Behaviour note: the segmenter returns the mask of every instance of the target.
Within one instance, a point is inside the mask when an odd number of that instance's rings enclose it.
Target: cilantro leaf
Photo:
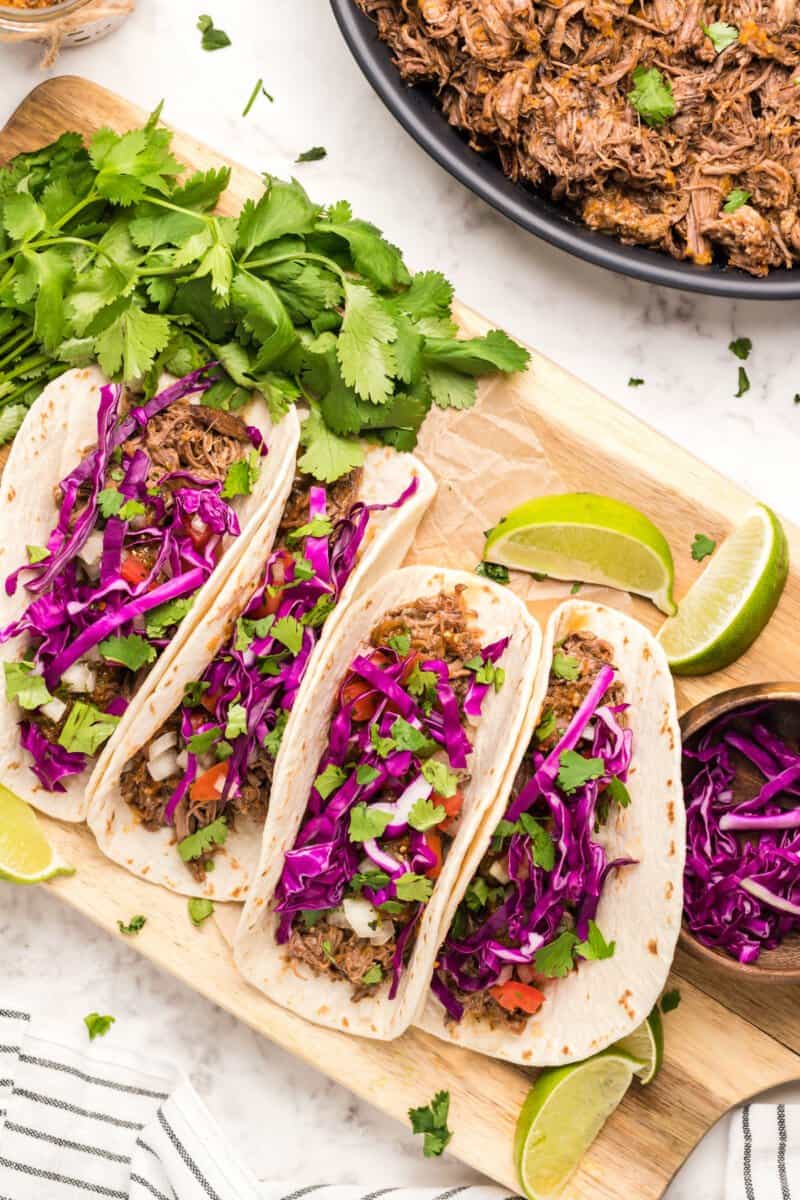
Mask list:
[[[715,540],[702,533],[696,533],[691,548],[691,555],[694,561],[699,562],[708,557],[714,552],[717,544]]]
[[[198,17],[196,26],[202,35],[201,41],[202,49],[210,52],[232,45],[229,35],[222,30],[215,27],[212,18],[205,14]]]
[[[519,823],[524,833],[530,838],[532,855],[534,864],[547,871],[551,871],[555,864],[555,845],[551,836],[545,828],[534,818],[528,813],[522,813]]]
[[[113,733],[120,720],[118,716],[102,712],[93,705],[75,700],[59,736],[58,743],[68,751],[90,755],[94,755],[99,748]]]
[[[247,456],[232,463],[227,471],[221,493],[222,498],[233,498],[237,496],[251,494],[254,484],[258,478],[260,471],[260,457],[256,450],[252,449]]]
[[[401,750],[408,750],[420,757],[427,756],[435,752],[437,744],[420,730],[415,727],[403,718],[398,716],[391,726],[391,735],[396,747]]]
[[[434,1096],[429,1105],[409,1109],[408,1114],[413,1133],[423,1135],[423,1153],[425,1157],[440,1156],[452,1138],[452,1133],[448,1127],[450,1096],[449,1091],[439,1091]]]
[[[183,696],[183,703],[190,707],[196,706],[200,704],[202,697],[210,688],[210,683],[202,681],[193,681],[184,685]]]
[[[369,764],[359,764],[356,769],[356,779],[359,786],[365,786],[371,783],[380,776],[380,771]]]
[[[744,394],[750,390],[750,382],[745,368],[740,366],[738,370],[738,389],[735,394],[736,398],[741,398]]]
[[[567,795],[571,795],[587,782],[602,776],[604,771],[604,763],[602,758],[585,758],[580,754],[570,749],[561,753],[559,760],[559,769],[557,777],[558,785]]]
[[[446,764],[434,759],[430,759],[422,764],[422,775],[432,786],[435,793],[445,799],[455,796],[458,786],[458,776],[448,768]]]
[[[228,706],[226,724],[224,733],[225,739],[232,740],[247,732],[247,711],[242,703],[233,703]]]
[[[254,619],[243,617],[237,619],[234,649],[241,652],[249,648],[254,640],[264,640],[270,632],[275,620],[273,614],[262,618]]]
[[[298,155],[295,160],[296,163],[302,163],[318,161],[327,157],[327,150],[321,146],[314,146]]]
[[[386,758],[396,747],[396,743],[392,737],[381,737],[379,733],[378,726],[373,724],[369,728],[370,741],[373,747],[380,758]]]
[[[491,330],[485,336],[467,339],[427,337],[425,342],[424,357],[427,366],[446,367],[472,377],[480,376],[492,370],[510,373],[524,370],[528,364],[530,356],[528,351],[510,338],[501,330]]]
[[[674,1010],[679,1006],[681,999],[681,994],[679,989],[675,988],[668,991],[662,995],[660,1005],[662,1013],[666,1014]]]
[[[187,862],[202,858],[214,847],[225,845],[228,833],[228,829],[225,817],[221,816],[207,826],[200,828],[180,841],[177,847],[182,861]]]
[[[629,377],[628,382],[628,386],[634,388],[644,385],[645,381],[643,378],[637,377]]]
[[[53,699],[42,675],[34,671],[31,663],[23,662],[4,662],[6,698],[10,701],[16,701],[23,709],[30,710],[38,708]]]
[[[434,365],[430,365],[427,369],[425,378],[434,404],[441,409],[452,408],[458,410],[464,410],[473,407],[477,398],[476,381],[471,377],[451,368]]]
[[[188,900],[187,908],[190,919],[194,925],[198,927],[214,913],[214,903],[210,899],[194,897]]]
[[[331,483],[364,463],[364,450],[360,444],[338,436],[326,427],[318,410],[313,408],[303,423],[301,439],[305,451],[298,461],[298,467],[302,471],[325,483]]]
[[[88,1014],[83,1020],[89,1035],[90,1040],[94,1040],[96,1037],[103,1036],[108,1032],[115,1020],[114,1016],[108,1015],[102,1015],[96,1012]]]
[[[121,933],[127,935],[133,935],[137,933],[143,928],[146,923],[147,918],[142,915],[136,915],[131,918],[129,923],[127,924],[120,920],[117,921],[118,927]]]
[[[433,886],[433,881],[425,877],[412,872],[408,872],[394,880],[397,897],[401,901],[426,903],[432,894]]]
[[[187,743],[187,748],[190,753],[197,756],[203,755],[209,751],[216,741],[220,739],[222,732],[219,726],[214,725],[212,728],[196,733],[190,737]]]
[[[542,742],[548,739],[555,732],[556,726],[555,710],[549,709],[542,717],[535,730],[535,736],[538,742]]]
[[[612,776],[609,780],[605,790],[611,801],[615,803],[621,808],[628,808],[631,802],[631,796],[624,782],[616,776]]]
[[[492,685],[495,691],[499,692],[505,680],[505,670],[489,660],[485,660],[479,655],[464,663],[466,668],[474,671],[476,683],[484,685]]]
[[[409,654],[411,646],[411,635],[407,632],[402,632],[389,637],[386,644],[397,653],[401,658],[405,658]]]
[[[735,188],[728,193],[722,211],[726,213],[733,213],[746,204],[751,199],[751,193],[745,189]]]
[[[392,814],[376,807],[367,807],[366,803],[361,802],[350,809],[349,840],[353,842],[361,842],[371,840],[381,836],[392,819]]]
[[[98,361],[103,371],[114,379],[120,375],[127,380],[136,380],[145,375],[157,354],[166,347],[170,336],[170,327],[168,319],[162,315],[149,313],[131,303],[119,313],[95,340]]]
[[[320,538],[329,536],[333,529],[333,524],[329,519],[322,517],[316,517],[312,521],[308,522],[289,532],[287,540],[291,542],[298,542],[308,537]]]
[[[572,656],[567,655],[558,650],[554,655],[551,670],[553,675],[561,679],[572,682],[576,681],[580,675],[580,660]]]
[[[295,657],[300,651],[303,639],[303,625],[295,618],[291,616],[285,616],[275,621],[270,630],[271,636],[281,644]]]
[[[391,378],[396,365],[391,345],[397,334],[396,326],[388,310],[378,297],[364,285],[347,280],[344,285],[345,313],[337,344],[337,353],[344,381],[364,399],[379,405],[389,399],[392,389]]]
[[[149,639],[160,639],[171,626],[179,624],[190,610],[194,601],[195,593],[181,597],[166,602],[149,611],[146,615],[146,634]]]
[[[334,764],[328,764],[323,771],[314,780],[313,786],[323,800],[327,799],[331,794],[340,788],[347,778],[347,771],[341,767]]]
[[[536,972],[548,978],[563,978],[573,969],[574,965],[573,953],[578,943],[577,935],[569,931],[564,931],[551,942],[540,948],[535,954],[534,963]]]
[[[348,887],[359,896],[365,887],[374,892],[379,891],[388,885],[390,877],[384,872],[377,869],[370,868],[362,872],[357,872],[349,879]]]
[[[132,671],[138,671],[143,665],[153,663],[156,658],[156,650],[140,635],[132,634],[124,637],[118,636],[111,636],[99,644],[98,649],[102,656],[108,661],[118,663],[125,666]]]
[[[383,978],[383,971],[379,963],[373,963],[367,970],[361,979],[361,985],[370,986],[381,982]]]
[[[276,719],[276,723],[272,730],[267,734],[262,743],[267,752],[274,758],[277,756],[288,719],[289,713],[282,709],[278,714]]]
[[[717,55],[739,40],[739,30],[734,26],[721,21],[717,21],[707,26],[701,25],[703,32],[711,41]]]
[[[423,832],[441,823],[446,817],[446,809],[441,805],[435,804],[428,798],[420,797],[414,804],[409,813],[408,822],[411,827],[419,832]]]
[[[107,519],[118,514],[124,502],[124,497],[116,488],[107,488],[100,491],[97,497],[97,501],[101,516]]]
[[[750,355],[752,348],[752,342],[750,338],[746,337],[738,337],[730,342],[728,347],[729,351],[742,361],[746,360]]]
[[[632,73],[633,88],[628,94],[628,101],[650,127],[657,128],[663,125],[667,119],[674,115],[676,108],[670,81],[658,69],[639,66]]]
[[[588,935],[587,940],[578,943],[575,948],[575,952],[585,960],[590,961],[601,960],[610,958],[614,955],[615,947],[615,941],[607,942],[602,933],[594,921],[590,919],[588,926]]]
[[[510,575],[507,567],[503,565],[485,561],[481,561],[475,568],[475,574],[489,578],[500,584],[508,584],[510,580]]]

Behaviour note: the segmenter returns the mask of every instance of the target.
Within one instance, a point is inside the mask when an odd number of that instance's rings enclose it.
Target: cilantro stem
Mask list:
[[[0,358],[0,368],[4,367],[7,362],[26,350],[35,342],[35,334],[28,331],[25,326],[10,339],[6,340],[3,348],[5,352]]]
[[[63,228],[69,221],[86,207],[100,198],[93,189],[88,195],[54,223],[54,228],[59,229]]]
[[[34,382],[38,384],[44,381],[49,381],[63,373],[64,367],[64,363],[58,363],[56,366],[52,367],[42,374],[33,379],[23,381],[9,393],[0,397],[0,408],[6,407],[12,403],[29,389]],[[2,384],[0,384],[0,391],[2,388]]]
[[[4,372],[3,379],[4,383],[9,381],[29,371],[34,371],[47,364],[50,360],[46,354],[41,354],[30,359],[21,361],[12,371]]]
[[[338,274],[344,284],[347,277],[345,271],[331,259],[321,254],[309,252],[296,252],[267,259],[249,261],[247,256],[238,262],[239,266],[250,271],[260,268],[271,267],[286,262],[306,260],[319,262],[323,264],[328,271]]]

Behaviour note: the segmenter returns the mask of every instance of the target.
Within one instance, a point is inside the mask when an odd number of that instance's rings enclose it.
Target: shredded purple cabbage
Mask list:
[[[515,828],[504,847],[503,861],[509,877],[501,902],[467,937],[457,937],[452,927],[440,951],[431,989],[454,1021],[463,1017],[463,1006],[454,992],[472,993],[487,990],[508,978],[510,964],[532,969],[536,953],[572,924],[579,939],[587,938],[590,920],[594,920],[608,874],[632,860],[609,860],[602,845],[594,839],[598,798],[612,777],[626,780],[632,757],[632,733],[619,722],[620,707],[601,703],[614,679],[615,669],[606,665],[601,668],[581,705],[552,749],[546,754],[531,743],[532,777],[511,800],[504,819]],[[591,739],[585,743],[588,756],[603,759],[603,773],[567,795],[556,781],[562,754],[574,748],[591,724]],[[555,846],[554,867],[547,869],[536,862],[532,837],[518,824],[523,814],[531,814],[547,831]]]
[[[726,714],[683,749],[686,767],[694,772],[687,786],[687,857],[684,881],[684,916],[688,929],[703,945],[722,950],[742,963],[755,963],[763,950],[776,948],[791,933],[800,932],[800,751],[791,748],[768,727],[769,705],[763,704]],[[736,804],[733,787],[738,772],[737,755],[745,757],[765,779],[755,796]]]

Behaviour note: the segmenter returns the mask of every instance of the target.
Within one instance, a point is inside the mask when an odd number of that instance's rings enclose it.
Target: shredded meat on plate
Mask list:
[[[355,0],[361,9],[373,16],[406,81],[431,83],[450,123],[465,132],[475,150],[496,152],[508,177],[531,184],[572,211],[591,227],[696,263],[721,262],[761,276],[778,267],[791,267],[800,257],[800,9],[796,0],[539,0]],[[675,113],[653,128],[630,100],[638,68],[657,72],[672,92]],[[740,205],[725,212],[732,191]]]

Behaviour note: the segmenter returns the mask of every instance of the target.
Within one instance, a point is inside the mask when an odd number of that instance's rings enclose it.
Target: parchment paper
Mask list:
[[[545,494],[570,490],[549,460],[535,432],[531,413],[521,397],[521,388],[502,376],[497,376],[480,386],[478,403],[473,408],[459,411],[434,409],[424,421],[416,451],[438,480],[438,492],[421,525],[406,561],[473,570],[483,556],[485,533],[518,504]],[[537,581],[523,572],[511,572],[511,587],[541,620],[555,604],[572,594],[572,583],[551,579]],[[586,583],[580,589],[580,596],[624,609],[630,607],[629,594]]]

